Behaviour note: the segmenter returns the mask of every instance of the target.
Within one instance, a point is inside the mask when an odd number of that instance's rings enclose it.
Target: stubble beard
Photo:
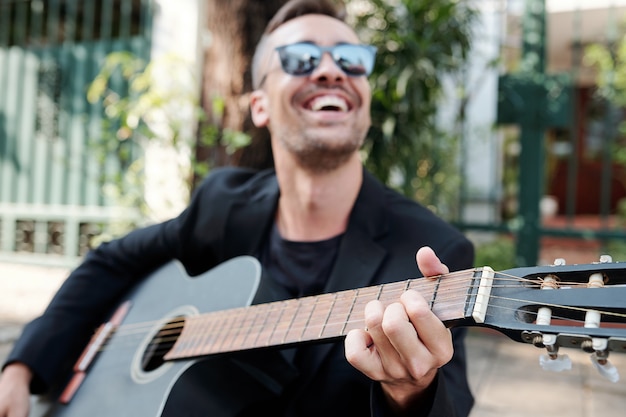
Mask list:
[[[346,140],[340,141],[333,141],[332,143],[325,138],[310,134],[287,132],[278,138],[281,143],[288,152],[294,156],[299,166],[308,172],[320,174],[333,171],[345,164],[362,146],[366,132],[361,132],[356,130]],[[299,140],[293,140],[299,136],[301,136]]]

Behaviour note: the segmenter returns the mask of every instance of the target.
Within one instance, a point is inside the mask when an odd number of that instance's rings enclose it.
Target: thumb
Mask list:
[[[419,249],[416,254],[416,259],[417,265],[421,273],[426,277],[434,276],[443,274],[447,274],[449,270],[447,266],[443,264],[431,248],[427,246],[424,246]]]

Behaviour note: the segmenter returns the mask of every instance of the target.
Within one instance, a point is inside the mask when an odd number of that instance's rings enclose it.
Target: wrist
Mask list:
[[[29,367],[23,363],[18,362],[14,362],[6,366],[2,373],[5,378],[10,379],[15,383],[24,383],[28,386],[32,380],[33,374]]]
[[[426,411],[423,415],[428,415],[427,410],[431,409],[433,399],[437,384],[437,371],[432,376],[426,377],[420,381],[420,384],[389,384],[381,383],[382,392],[391,410],[397,415],[415,415],[416,411],[420,416],[422,412]]]

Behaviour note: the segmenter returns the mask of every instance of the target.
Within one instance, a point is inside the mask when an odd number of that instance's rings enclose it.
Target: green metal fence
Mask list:
[[[567,71],[547,72],[547,63],[549,38],[548,34],[546,0],[527,0],[522,2],[523,12],[520,17],[520,45],[516,46],[520,55],[515,70],[501,75],[498,82],[497,126],[516,126],[515,143],[519,153],[510,159],[501,161],[505,169],[515,169],[514,195],[515,207],[510,214],[501,210],[500,221],[485,223],[460,220],[457,226],[466,231],[487,231],[513,236],[515,240],[515,264],[522,266],[538,264],[543,242],[548,238],[565,238],[578,240],[579,245],[596,241],[601,247],[612,241],[626,243],[626,213],[619,213],[619,202],[626,204],[626,171],[623,163],[614,158],[620,139],[623,144],[623,133],[619,133],[619,127],[624,118],[610,103],[598,99],[593,83],[581,83],[579,75],[585,65],[583,57],[589,40],[580,39],[582,28],[593,20],[601,20],[603,25],[596,30],[594,41],[614,48],[619,28],[625,15],[609,4],[597,9],[580,7],[581,2],[571,2],[566,26],[554,30],[573,34],[564,46],[572,59]],[[559,207],[556,218],[547,219],[540,211],[541,202],[547,195],[557,201]],[[505,198],[502,193],[493,196],[495,205],[502,207]],[[465,188],[464,201],[469,201],[471,192]],[[502,190],[502,184],[494,184],[494,189]],[[553,13],[552,21],[557,22],[558,13]],[[500,5],[514,3],[503,0]]]
[[[100,136],[103,115],[101,105],[87,102],[86,90],[110,52],[124,50],[145,58],[149,58],[151,42],[152,0],[0,0],[0,258],[15,260],[15,255],[38,256],[49,261],[72,263],[87,249],[86,240],[94,227],[120,215],[133,216],[133,211],[121,213],[117,208],[112,208],[102,192],[102,178],[118,169],[114,160],[100,157],[94,146]]]

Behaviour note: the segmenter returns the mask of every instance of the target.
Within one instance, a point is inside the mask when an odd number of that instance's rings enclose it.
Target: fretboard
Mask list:
[[[352,329],[364,327],[364,308],[369,301],[378,300],[387,305],[399,300],[400,294],[409,289],[418,291],[430,304],[432,311],[445,323],[465,318],[471,315],[478,287],[476,280],[480,277],[481,267],[436,277],[413,279],[386,284],[312,296],[207,313],[186,318],[183,329],[175,345],[165,357],[166,360],[172,360],[266,347],[297,344],[302,342],[319,341],[343,337]]]

